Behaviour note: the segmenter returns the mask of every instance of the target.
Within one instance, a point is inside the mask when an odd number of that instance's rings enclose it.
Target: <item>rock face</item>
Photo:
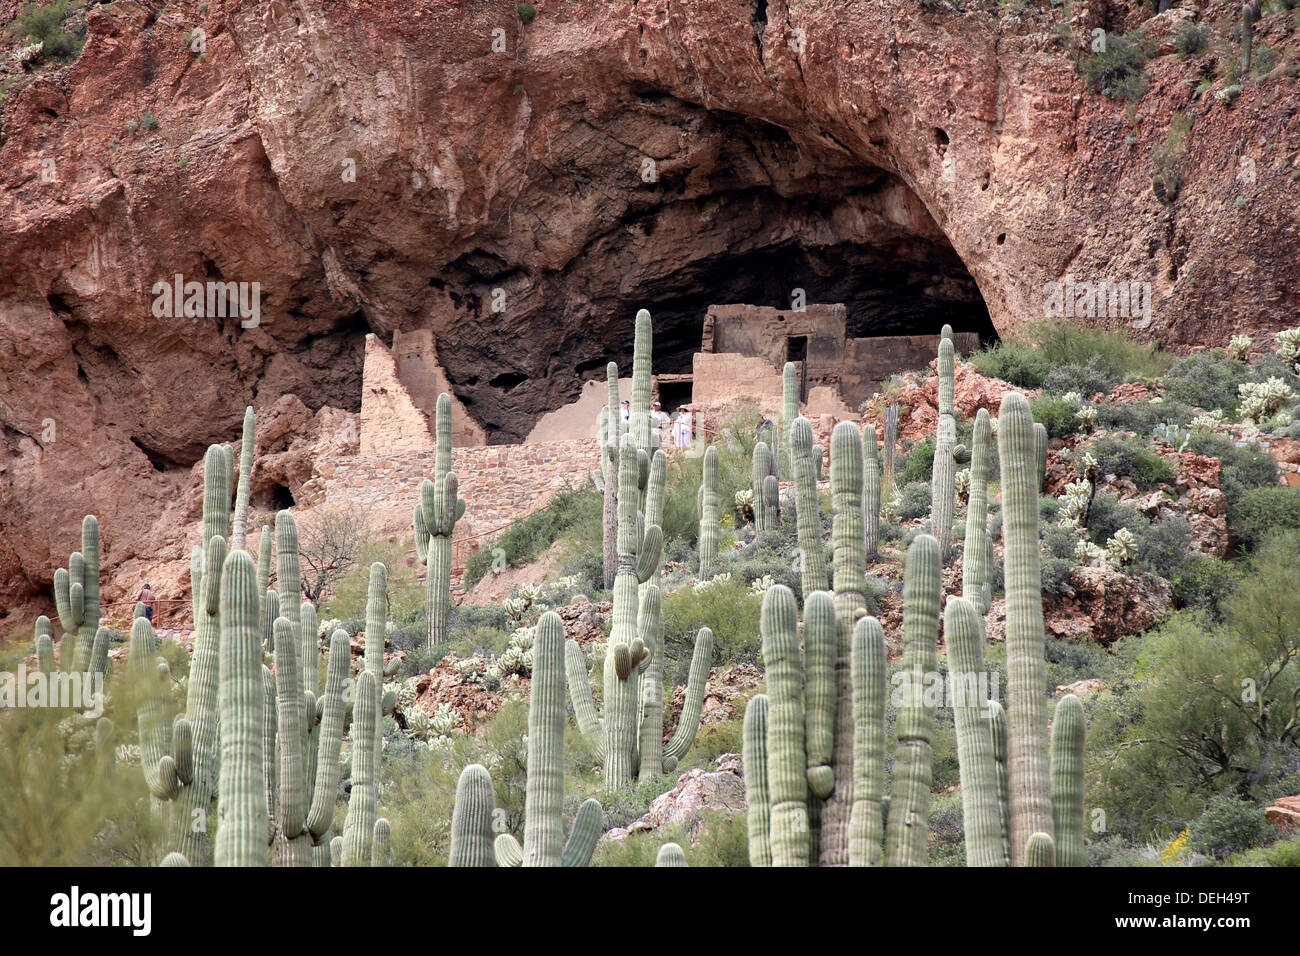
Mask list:
[[[717,760],[718,770],[712,772],[697,768],[682,774],[672,789],[656,798],[642,817],[627,827],[614,828],[606,833],[606,838],[621,841],[632,833],[649,831],[671,826],[686,826],[693,840],[702,816],[707,813],[720,812],[731,818],[746,812],[741,758],[735,754],[721,754]]]
[[[162,8],[127,0],[89,9],[87,43],[76,64],[46,68],[10,88],[0,115],[0,508],[0,600],[7,605],[45,591],[85,512],[100,515],[108,575],[135,549],[164,547],[155,522],[183,490],[207,443],[236,440],[245,404],[264,412],[291,393],[308,409],[358,410],[364,334],[431,328],[454,392],[497,442],[522,437],[541,413],[566,403],[612,358],[628,365],[634,308],[646,304],[660,321],[655,360],[663,371],[685,371],[708,303],[787,304],[797,287],[812,301],[846,302],[871,332],[948,318],[969,327],[986,311],[1000,331],[1043,312],[1043,284],[1063,279],[1151,282],[1153,313],[1132,326],[1168,346],[1284,327],[1296,279],[1297,207],[1288,150],[1300,124],[1285,79],[1249,80],[1235,103],[1192,93],[1188,77],[1213,73],[1213,50],[1188,63],[1171,55],[1149,62],[1150,90],[1126,118],[1124,104],[1086,92],[1073,66],[1092,28],[1139,28],[1164,49],[1187,14],[1118,3],[1076,5],[1070,40],[1057,33],[1058,10],[949,10],[891,0],[871,4],[581,1],[542,9],[527,26],[506,7],[442,0],[342,4],[325,0],[188,0]],[[260,319],[154,316],[154,284],[179,275],[188,281],[260,283]],[[1151,157],[1179,110],[1196,118],[1174,206],[1155,198]],[[1285,28],[1279,13],[1256,28],[1262,42]],[[185,42],[196,26],[207,35],[201,58]],[[1249,186],[1223,171],[1253,160]],[[1209,13],[1229,18],[1231,3],[1215,0]]]
[[[1300,832],[1300,795],[1277,798],[1274,805],[1265,809],[1266,818],[1288,832]]]
[[[1158,623],[1172,609],[1172,594],[1168,582],[1148,573],[1136,571],[1118,571],[1108,567],[1078,567],[1071,570],[1069,579],[1073,594],[1053,601],[1045,610],[1045,627],[1048,635],[1055,637],[1088,637],[1104,646],[1123,636],[1143,632]]]

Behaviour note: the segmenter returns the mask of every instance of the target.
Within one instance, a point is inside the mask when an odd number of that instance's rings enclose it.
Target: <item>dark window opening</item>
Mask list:
[[[688,380],[667,382],[661,380],[658,384],[658,394],[662,412],[670,414],[681,406],[690,402],[692,398],[693,381]]]
[[[807,400],[807,376],[806,372],[807,364],[808,336],[798,336],[787,338],[787,362],[793,362],[798,366],[800,382],[799,389],[799,397],[801,402]]]

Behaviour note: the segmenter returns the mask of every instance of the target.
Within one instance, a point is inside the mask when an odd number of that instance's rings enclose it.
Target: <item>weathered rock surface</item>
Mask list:
[[[623,841],[629,834],[677,826],[686,827],[693,841],[704,814],[717,812],[733,817],[745,813],[744,788],[741,757],[735,754],[723,754],[718,757],[716,772],[696,768],[682,774],[672,789],[656,798],[642,817],[627,827],[614,828],[606,833],[605,839]]]

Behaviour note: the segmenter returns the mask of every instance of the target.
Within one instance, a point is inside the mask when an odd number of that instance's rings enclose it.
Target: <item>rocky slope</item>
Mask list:
[[[1076,4],[1067,36],[1059,8],[965,3],[667,0],[543,3],[527,25],[510,5],[464,0],[216,0],[167,4],[121,0],[86,9],[87,45],[74,65],[37,67],[33,77],[9,59],[0,133],[0,598],[6,605],[44,591],[86,511],[100,514],[108,576],[141,550],[172,546],[182,522],[158,527],[209,441],[236,441],[244,404],[264,412],[291,393],[308,409],[357,409],[363,333],[432,326],[455,391],[499,441],[522,437],[539,414],[575,397],[582,381],[629,342],[634,308],[647,304],[661,320],[656,367],[683,363],[698,340],[698,317],[711,301],[782,303],[796,285],[816,299],[846,301],[868,329],[894,330],[943,316],[978,325],[984,309],[1000,331],[1042,312],[1042,283],[1062,278],[1151,281],[1154,315],[1136,331],[1180,345],[1295,324],[1297,91],[1282,57],[1273,76],[1248,81],[1234,103],[1194,89],[1232,51],[1228,41],[1187,62],[1172,54],[1172,38],[1194,3],[1151,17],[1150,9],[1102,0]],[[1086,91],[1074,68],[1093,27],[1122,31],[1142,26],[1163,54],[1147,64],[1151,90],[1133,107]],[[187,279],[261,283],[261,321],[154,317],[152,285],[179,273]],[[1196,118],[1175,203],[1161,203],[1152,189],[1153,156],[1180,110]],[[1256,40],[1283,51],[1293,39],[1290,13],[1265,17]],[[1202,12],[1228,30],[1234,5],[1222,0]],[[1255,160],[1253,183],[1238,177],[1241,156]],[[195,28],[205,31],[202,56],[190,49]]]

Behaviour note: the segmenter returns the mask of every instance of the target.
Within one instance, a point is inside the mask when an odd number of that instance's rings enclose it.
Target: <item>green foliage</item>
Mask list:
[[[916,482],[928,482],[932,476],[935,447],[935,438],[932,434],[923,441],[914,444],[896,465],[895,487],[900,488]]]
[[[1156,426],[1166,423],[1171,423],[1177,426],[1186,426],[1193,416],[1192,410],[1180,402],[1166,398],[1163,402],[1153,403],[1148,401],[1103,403],[1098,406],[1095,424],[1098,428],[1119,431],[1131,431],[1141,435],[1150,435]]]
[[[1102,378],[1110,384],[1140,378],[1154,378],[1169,367],[1169,358],[1151,345],[1130,340],[1123,332],[1087,326],[1069,319],[1056,319],[1032,323],[993,347],[974,355],[971,360],[983,374],[997,377],[1023,388],[1035,388],[1043,386],[1053,371],[1071,366],[1081,366],[1089,370],[1084,384],[1090,386]],[[1082,390],[1065,382],[1058,383],[1067,390]]]
[[[44,44],[42,55],[66,62],[74,61],[80,53],[85,41],[85,26],[75,30],[63,29],[63,21],[73,9],[67,0],[57,0],[47,4],[32,3],[26,4],[8,27],[8,34],[20,40],[29,37]]]
[[[1228,415],[1235,416],[1240,397],[1239,386],[1248,382],[1264,382],[1271,378],[1279,378],[1294,391],[1300,392],[1300,377],[1289,363],[1274,356],[1249,365],[1228,356],[1221,348],[1179,359],[1169,370],[1163,380],[1166,398],[1208,411],[1218,409]]]
[[[1079,563],[1072,558],[1044,557],[1040,563],[1043,594],[1055,597],[1064,597],[1072,593],[1072,587],[1070,583],[1070,573]]]
[[[1229,438],[1218,434],[1208,433],[1194,436],[1190,448],[1197,453],[1219,458],[1222,463],[1220,486],[1231,509],[1252,489],[1277,486],[1278,480],[1277,466],[1273,459],[1256,444],[1238,446]]]
[[[1222,615],[1221,604],[1235,589],[1240,579],[1240,567],[1238,563],[1225,560],[1213,555],[1190,553],[1178,571],[1172,578],[1174,597],[1179,607],[1198,610],[1215,619],[1220,619]]]
[[[925,481],[914,481],[903,486],[900,492],[899,516],[903,519],[908,520],[920,518],[930,514],[932,497],[930,484]]]
[[[743,814],[729,818],[717,811],[701,814],[697,827],[679,826],[632,834],[623,841],[604,840],[598,847],[591,865],[601,867],[650,867],[654,865],[659,848],[666,841],[677,842],[683,847],[688,865],[692,867],[742,867],[749,866],[747,822]]]
[[[1107,491],[1100,491],[1094,498],[1089,512],[1087,525],[1089,537],[1095,544],[1103,545],[1118,530],[1123,527],[1140,537],[1148,527],[1149,522],[1132,504],[1120,501],[1114,493]]]
[[[155,130],[159,128],[159,122],[153,114],[149,111],[145,111],[142,115],[141,120],[141,125],[147,130]]]
[[[1106,49],[1080,62],[1079,70],[1090,89],[1106,96],[1137,101],[1145,93],[1149,80],[1144,70],[1147,55],[1140,33],[1136,32],[1124,35],[1106,34]]]
[[[743,580],[733,575],[729,580],[710,583],[698,590],[693,586],[682,587],[665,595],[663,599],[663,617],[666,652],[669,661],[688,662],[697,632],[702,627],[708,626],[714,634],[714,663],[756,662],[760,648],[759,624],[762,596],[751,593]],[[672,678],[674,668],[665,662],[665,676]]]
[[[1243,545],[1248,548],[1255,548],[1273,534],[1282,531],[1300,530],[1300,489],[1281,486],[1271,486],[1252,489],[1230,508],[1228,518],[1231,529]]]
[[[1243,799],[1219,795],[1211,799],[1201,816],[1194,821],[1189,829],[1189,847],[1221,860],[1232,853],[1253,848],[1269,842],[1278,832],[1266,818],[1262,809]]]
[[[1209,26],[1199,26],[1192,21],[1188,20],[1183,22],[1175,42],[1175,46],[1179,56],[1185,59],[1202,51],[1207,45],[1210,35]]]
[[[1053,369],[1049,360],[1028,342],[1008,338],[972,356],[971,361],[982,374],[1001,379],[1022,388],[1039,388]]]
[[[1175,515],[1150,524],[1140,532],[1135,533],[1137,541],[1137,550],[1134,560],[1135,566],[1155,574],[1172,582],[1179,577],[1196,552],[1192,550],[1192,529],[1189,522],[1182,516]]]
[[[506,565],[514,567],[525,565],[535,560],[565,533],[586,523],[593,523],[598,531],[602,516],[603,498],[590,484],[578,488],[566,487],[558,492],[545,507],[533,512],[487,543],[469,558],[466,564],[464,586],[469,589],[491,570],[496,549],[504,550]]]
[[[385,565],[387,576],[388,615],[400,628],[422,635],[424,630],[424,592],[415,567],[407,567],[408,552],[402,543],[380,540],[365,544],[358,553],[357,566],[337,584],[333,598],[329,602],[327,616],[345,621],[364,620],[369,587],[370,567],[376,561]]]
[[[1152,182],[1157,196],[1162,202],[1171,202],[1178,196],[1182,183],[1182,166],[1188,150],[1194,118],[1185,113],[1176,113],[1171,123],[1169,134],[1164,143],[1155,147],[1152,154],[1153,166]]]
[[[1077,391],[1087,402],[1096,393],[1106,393],[1115,383],[1115,377],[1103,369],[1095,357],[1089,359],[1086,364],[1069,363],[1052,369],[1043,380],[1042,386],[1045,392],[1060,394]],[[1035,421],[1041,421],[1035,413]]]
[[[524,24],[530,23],[536,15],[536,11],[533,5],[529,3],[523,3],[518,5],[517,10],[519,17]]]
[[[1031,411],[1034,421],[1044,425],[1050,437],[1059,438],[1075,433],[1080,426],[1076,413],[1076,405],[1058,395],[1043,394],[1031,401]]]
[[[1109,435],[1096,441],[1091,449],[1102,475],[1113,475],[1131,478],[1139,488],[1148,489],[1160,483],[1173,483],[1176,472],[1171,464],[1151,450],[1148,442],[1140,439],[1125,439]]]

